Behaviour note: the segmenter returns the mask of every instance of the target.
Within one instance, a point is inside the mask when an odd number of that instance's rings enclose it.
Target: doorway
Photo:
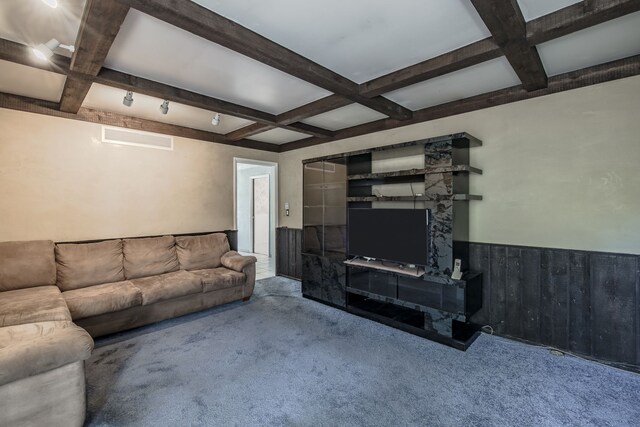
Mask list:
[[[270,277],[275,275],[275,231],[277,219],[277,163],[238,158],[234,158],[234,186],[235,228],[238,232],[238,251],[245,254],[253,254],[258,260],[256,267],[256,279]]]
[[[266,175],[254,176],[250,177],[251,181],[252,194],[251,215],[252,253],[270,256],[269,243],[269,201],[270,197],[269,190],[270,178],[267,173]]]

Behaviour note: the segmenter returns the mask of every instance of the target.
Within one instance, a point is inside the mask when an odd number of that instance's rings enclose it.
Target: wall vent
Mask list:
[[[102,142],[123,145],[135,146],[139,147],[159,149],[173,151],[173,137],[165,135],[152,133],[143,131],[103,126],[102,129]]]

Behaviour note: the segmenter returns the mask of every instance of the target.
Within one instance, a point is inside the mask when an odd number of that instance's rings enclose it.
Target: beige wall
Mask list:
[[[8,110],[0,108],[0,241],[38,239],[50,239],[61,241],[230,229],[234,228],[233,207],[233,157],[278,161],[277,154],[181,138],[174,138],[175,151],[165,151],[100,143],[101,125]]]
[[[100,144],[100,125],[0,109],[0,241],[47,238],[59,241],[225,229],[233,228],[233,156],[279,162],[279,225],[301,228],[301,159],[463,131],[483,139],[484,147],[472,149],[472,164],[484,169],[484,175],[472,177],[472,192],[485,196],[482,202],[471,202],[471,241],[633,253],[640,253],[640,76],[595,86],[309,148],[280,154],[238,148],[175,137],[174,152]],[[284,217],[284,202],[290,202],[291,216]]]
[[[285,217],[281,208],[280,226],[301,227],[302,177],[301,159],[465,131],[483,140],[485,146],[471,150],[472,165],[484,168],[484,175],[472,177],[472,193],[484,195],[484,201],[471,202],[471,241],[481,242],[632,253],[640,253],[640,76],[429,122],[280,154],[280,205],[290,202],[291,216]]]

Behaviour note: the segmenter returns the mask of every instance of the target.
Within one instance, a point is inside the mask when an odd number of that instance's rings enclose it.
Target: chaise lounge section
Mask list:
[[[116,239],[90,243],[58,244],[48,241],[12,242],[0,243],[0,425],[82,425],[85,417],[85,395],[84,362],[91,354],[94,337],[129,329],[238,300],[249,300],[255,285],[255,257],[241,255],[230,249],[228,238],[223,232],[196,236],[165,236],[148,238]]]

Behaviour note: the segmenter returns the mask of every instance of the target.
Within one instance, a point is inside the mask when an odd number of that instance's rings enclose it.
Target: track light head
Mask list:
[[[32,49],[33,52],[38,59],[44,60],[48,60],[53,54],[53,50],[57,48],[60,44],[56,39],[52,39],[45,44],[40,44],[36,47]]]
[[[123,104],[128,107],[131,107],[133,103],[133,93],[134,92],[128,91],[126,95],[123,99]]]
[[[169,102],[168,100],[164,100],[160,107],[160,112],[165,115],[168,113],[169,107]]]
[[[42,0],[46,5],[52,8],[57,8],[58,4],[58,1],[56,0]]]
[[[218,113],[216,113],[213,118],[212,121],[212,125],[217,126],[220,124],[220,114]]]
[[[75,52],[75,47],[71,45],[65,45],[61,43],[55,39],[51,39],[45,44],[41,44],[32,49],[32,51],[37,58],[41,60],[46,60],[50,59],[53,55],[55,49],[59,47],[65,49],[69,50],[71,52]]]

